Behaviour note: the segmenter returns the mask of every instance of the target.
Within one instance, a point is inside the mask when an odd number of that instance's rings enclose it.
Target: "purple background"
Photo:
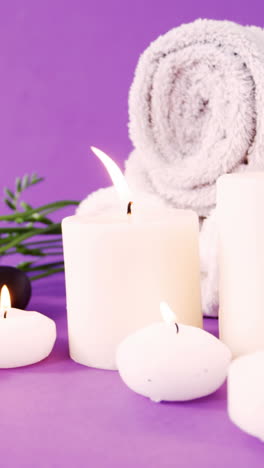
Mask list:
[[[127,133],[127,96],[139,54],[159,35],[184,22],[189,22],[199,17],[235,20],[243,24],[263,25],[263,0],[224,1],[198,0],[135,0],[130,2],[125,0],[55,0],[38,1],[34,0],[0,0],[0,152],[1,156],[0,179],[0,190],[3,185],[12,186],[15,176],[34,171],[46,177],[48,181],[32,191],[32,197],[36,203],[62,198],[79,199],[98,187],[110,184],[105,171],[89,152],[89,145],[99,146],[122,164],[131,148]]]
[[[46,177],[47,181],[29,194],[29,200],[35,204],[66,198],[79,199],[98,187],[109,184],[105,171],[89,153],[89,147],[92,143],[102,148],[122,164],[131,147],[127,134],[127,95],[139,54],[160,34],[177,25],[202,17],[233,20],[245,24],[263,25],[264,1],[224,1],[216,3],[209,0],[160,1],[148,0],[121,1],[53,0],[2,0],[0,4],[0,152],[1,156],[0,189],[5,185],[12,186],[15,176],[34,171]],[[54,352],[45,362],[30,367],[1,372],[0,428],[2,465],[8,467],[126,467],[229,467],[236,465],[242,468],[263,467],[263,444],[239,431],[228,419],[226,411],[226,391],[225,386],[215,394],[199,401],[182,404],[155,404],[129,391],[121,382],[117,373],[87,369],[68,360],[63,275],[35,283],[31,307],[55,318],[58,326],[58,339]],[[207,328],[215,332],[217,328],[217,320],[207,320]]]

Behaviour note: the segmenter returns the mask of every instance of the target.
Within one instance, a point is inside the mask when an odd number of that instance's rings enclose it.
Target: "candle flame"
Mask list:
[[[9,291],[7,286],[5,285],[3,285],[1,289],[0,298],[0,310],[5,310],[11,308],[11,300]]]
[[[117,191],[122,201],[126,202],[128,204],[131,200],[131,193],[128,185],[124,176],[122,172],[115,162],[106,154],[98,148],[91,146],[91,149],[93,152],[100,160],[104,165],[108,172]]]
[[[172,310],[166,302],[161,302],[160,305],[160,309],[163,320],[168,324],[175,324],[177,321],[175,313]]]

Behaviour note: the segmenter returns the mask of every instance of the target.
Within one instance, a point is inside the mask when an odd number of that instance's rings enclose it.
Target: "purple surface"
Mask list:
[[[131,147],[127,134],[127,95],[139,55],[153,39],[173,27],[200,17],[234,20],[243,24],[263,25],[264,4],[262,0],[229,1],[213,2],[209,0],[162,1],[142,0],[127,1],[48,0],[41,2],[33,0],[3,0],[0,4],[0,152],[1,156],[0,189],[4,185],[12,186],[15,177],[35,170],[48,181],[29,193],[29,201],[35,204],[51,201],[58,198],[79,199],[98,187],[109,184],[105,171],[92,156],[88,158],[88,148],[92,143],[102,148],[122,164]],[[1,371],[0,435],[1,464],[6,467],[116,467],[129,468],[177,466],[183,468],[204,467],[229,468],[236,465],[242,468],[263,466],[263,444],[241,432],[229,422],[226,411],[226,390],[222,388],[212,396],[196,402],[181,404],[155,404],[129,391],[120,381],[117,373],[89,369],[76,364],[68,359],[63,276],[42,281],[35,285],[31,307],[55,318],[58,326],[58,341],[50,358],[40,364],[22,369]],[[216,320],[207,320],[207,326],[215,333],[217,326]]]
[[[117,372],[97,370],[78,365],[69,359],[68,354],[65,313],[65,297],[63,276],[59,276],[55,279],[44,280],[35,285],[31,307],[52,317],[57,323],[58,339],[54,350],[50,357],[41,363],[21,369],[7,370],[1,371],[1,397],[0,410],[1,458],[3,466],[14,467],[100,467],[122,468],[171,467],[191,468],[195,467],[216,468],[239,466],[239,468],[263,467],[263,444],[240,431],[229,421],[226,410],[226,391],[225,386],[209,397],[187,403],[156,404],[130,391],[121,381]],[[206,319],[206,329],[215,332],[217,328],[217,319]]]

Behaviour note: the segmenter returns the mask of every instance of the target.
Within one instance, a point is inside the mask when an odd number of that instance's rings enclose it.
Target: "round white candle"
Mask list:
[[[231,419],[239,428],[248,433],[259,438],[264,442],[264,351],[257,351],[257,352],[235,359],[230,366],[228,373],[228,412]]]
[[[37,312],[25,311],[10,307],[8,296],[2,297],[0,312],[0,368],[11,368],[29,365],[41,361],[49,355],[55,342],[56,336],[56,326],[54,321],[47,317]],[[4,285],[2,289],[2,294],[6,294]]]
[[[227,370],[231,357],[231,352],[225,345],[212,335],[198,328],[175,323],[170,319],[170,323],[161,322],[152,324],[138,331],[124,339],[117,349],[117,366],[122,379],[130,389],[149,398],[154,401],[180,401],[196,399],[210,394],[219,388],[226,378]]]
[[[264,348],[264,290],[263,286],[264,270],[264,172],[256,173],[229,174],[220,177],[217,184],[217,214],[219,230],[219,272],[220,276],[219,293],[220,308],[219,313],[220,337],[230,348],[234,357]]]
[[[63,220],[62,225],[65,266],[69,340],[70,354],[75,361],[90,366],[108,369],[116,369],[116,347],[125,336],[139,328],[148,324],[159,317],[159,302],[161,297],[166,298],[179,313],[179,318],[183,323],[202,326],[198,240],[199,231],[197,215],[191,211],[160,210],[152,206],[144,206],[144,200],[135,203],[132,207],[132,214],[127,216],[125,210],[116,216],[102,216],[93,217],[76,215]]]

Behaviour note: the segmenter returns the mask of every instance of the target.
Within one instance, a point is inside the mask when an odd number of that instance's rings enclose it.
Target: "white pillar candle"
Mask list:
[[[219,298],[220,306],[219,313],[220,337],[230,348],[234,357],[264,348],[264,289],[263,285],[264,277],[264,172],[256,173],[229,174],[220,177],[217,183],[217,212],[219,235]]]
[[[167,304],[162,304],[163,317],[165,321],[154,323],[125,338],[117,348],[117,366],[122,379],[130,389],[149,398],[154,401],[179,401],[190,400],[205,396],[217,390],[225,380],[232,353],[225,345],[212,335],[198,328],[177,323],[176,318],[168,308]]]
[[[135,203],[135,212],[128,216],[122,212],[115,218],[106,215],[92,218],[84,215],[69,217],[63,220],[62,225],[65,266],[69,340],[70,354],[75,361],[90,366],[107,369],[116,369],[115,355],[117,346],[124,337],[137,329],[150,323],[159,316],[159,306],[160,298],[166,298],[179,313],[179,318],[183,323],[202,326],[200,297],[199,258],[198,249],[198,219],[194,212],[181,210],[164,212],[149,208],[136,215],[137,207]]]
[[[55,342],[56,336],[56,326],[54,321],[47,317],[37,312],[27,311],[11,308],[9,293],[6,286],[3,286],[1,293],[0,316],[0,368],[11,368],[29,365],[41,361],[49,355]]]
[[[228,412],[231,419],[239,428],[251,435],[259,438],[264,442],[264,351],[257,351],[257,352],[235,359],[230,366],[228,373]]]

